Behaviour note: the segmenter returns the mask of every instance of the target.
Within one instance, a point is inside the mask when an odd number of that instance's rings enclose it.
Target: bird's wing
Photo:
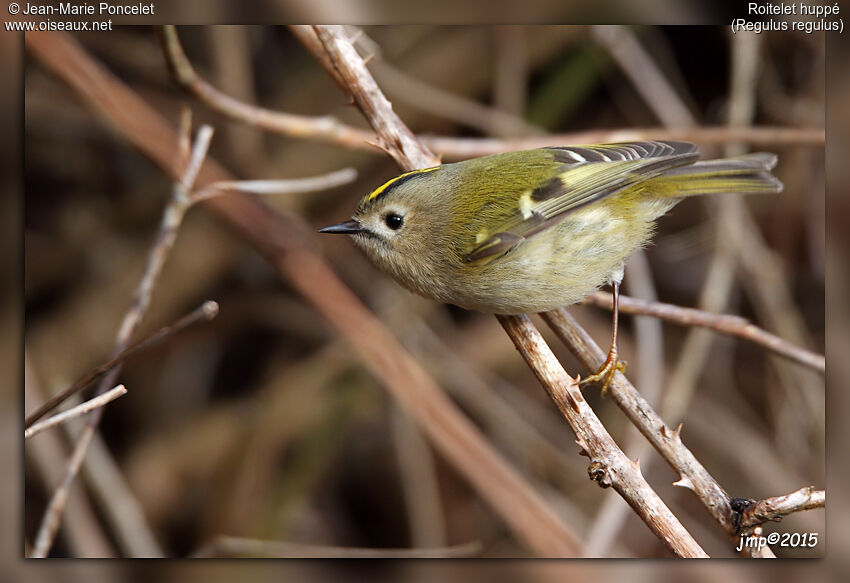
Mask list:
[[[492,231],[479,233],[474,246],[464,254],[463,261],[468,264],[483,264],[502,256],[526,239],[558,223],[570,212],[616,193],[627,187],[659,175],[667,170],[694,162],[698,155],[696,145],[686,142],[660,141],[640,141],[589,146],[575,146],[544,148],[552,157],[552,176],[546,181],[517,195],[517,209]]]

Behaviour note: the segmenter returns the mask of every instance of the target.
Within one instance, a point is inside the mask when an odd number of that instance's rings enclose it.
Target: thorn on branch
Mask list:
[[[691,479],[683,475],[680,479],[673,483],[674,486],[685,488],[690,490],[695,491],[694,485]]]
[[[677,427],[672,432],[672,439],[673,439],[678,442],[681,442],[681,432],[683,425],[683,423],[679,423]]]

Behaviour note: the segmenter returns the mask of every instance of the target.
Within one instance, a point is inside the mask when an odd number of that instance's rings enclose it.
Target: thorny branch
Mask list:
[[[780,333],[797,344],[805,344],[805,335],[799,332],[799,315],[789,299],[787,284],[776,267],[778,262],[766,246],[747,208],[739,198],[734,196],[711,200],[718,211],[716,247],[700,297],[700,306],[710,311],[721,312],[728,301],[737,263],[749,272],[744,281],[749,291],[758,291],[755,304]],[[593,29],[596,39],[607,48],[647,104],[667,127],[695,127],[697,122],[675,90],[630,29],[621,26],[597,27]],[[730,130],[745,130],[751,126],[755,112],[755,92],[759,67],[759,35],[737,35],[732,38],[731,73],[728,101],[727,126]],[[693,394],[697,375],[705,365],[711,338],[704,330],[692,329],[687,336],[665,397],[664,415],[676,419],[680,418]],[[822,371],[824,367],[823,357],[794,350],[792,344],[777,345],[774,338],[756,333],[757,337],[772,350],[779,348],[783,356],[794,359],[800,358],[807,365]],[[799,367],[787,369],[787,363],[777,362],[780,382],[785,386],[793,379],[799,380],[799,387],[813,388],[812,377]],[[728,143],[724,149],[727,156],[742,154],[745,141]],[[774,557],[768,546],[759,550],[743,549],[752,556]],[[803,391],[806,396],[818,390],[814,385],[814,391]]]
[[[621,495],[648,526],[674,554],[680,557],[708,557],[641,475],[638,461],[632,461],[622,452],[584,399],[576,381],[567,374],[540,334],[527,316],[497,316],[500,322],[525,360],[574,431],[581,453],[591,460],[588,470],[589,477],[603,488],[612,487]]]
[[[674,429],[669,428],[660,417],[622,373],[617,372],[609,385],[608,392],[619,407],[668,463],[679,475],[679,480],[673,484],[692,491],[729,537],[734,538],[738,531],[729,496],[681,440],[681,424]],[[543,318],[568,348],[588,370],[595,370],[605,358],[605,353],[564,309],[542,314]]]

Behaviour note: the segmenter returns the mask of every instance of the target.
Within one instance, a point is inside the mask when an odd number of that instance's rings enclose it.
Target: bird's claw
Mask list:
[[[608,387],[616,372],[625,373],[627,366],[627,362],[619,359],[616,354],[609,354],[602,366],[593,374],[585,378],[578,381],[579,386],[583,388],[588,385],[594,383],[602,382],[601,392],[603,396],[607,393]]]

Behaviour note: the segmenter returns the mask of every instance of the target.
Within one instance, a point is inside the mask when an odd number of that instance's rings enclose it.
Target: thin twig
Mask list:
[[[107,362],[96,367],[81,377],[70,386],[52,397],[26,418],[25,423],[25,428],[29,428],[48,412],[60,404],[70,396],[83,389],[106,373],[133,356],[195,323],[211,319],[218,313],[218,304],[213,301],[208,301],[192,312],[174,323],[164,326],[157,331],[127,348]]]
[[[315,545],[235,537],[223,536],[206,545],[191,556],[195,558],[230,557],[299,558],[449,558],[472,557],[480,554],[482,546],[478,541],[447,547],[400,549],[386,548],[365,548]]]
[[[152,293],[166,259],[175,242],[182,219],[191,204],[190,191],[206,156],[212,136],[212,127],[202,126],[198,133],[188,161],[173,189],[172,197],[164,212],[155,243],[151,249],[145,271],[135,291],[132,303],[120,326],[114,351],[116,356],[127,348],[150,302]],[[69,491],[77,475],[96,432],[104,410],[99,407],[88,417],[79,435],[62,480],[49,501],[36,537],[31,556],[35,558],[42,558],[47,556],[58,531]],[[97,390],[98,395],[114,384],[123,364],[118,363],[102,378]],[[211,311],[217,311],[216,304]]]
[[[170,25],[156,28],[174,81],[182,88],[216,110],[232,118],[270,131],[297,138],[323,138],[339,145],[366,149],[375,139],[375,135],[368,131],[347,126],[330,116],[312,117],[283,113],[252,106],[235,99],[220,92],[198,76],[182,49],[174,26]]]
[[[578,556],[583,552],[580,541],[522,476],[495,450],[389,331],[339,279],[316,250],[312,230],[294,217],[275,215],[259,198],[243,193],[213,198],[206,203],[270,261],[281,277],[292,284],[346,339],[385,388],[415,420],[449,463],[465,476],[531,550],[541,556]],[[132,91],[91,58],[70,36],[58,33],[33,33],[26,36],[27,47],[47,69],[70,86],[129,142],[171,175],[175,176],[181,171],[175,164],[176,136],[172,127]],[[208,159],[199,176],[199,187],[218,181],[233,180],[232,176],[213,160]]]
[[[68,420],[88,413],[97,408],[101,407],[127,393],[127,389],[122,385],[118,385],[112,389],[78,405],[34,424],[25,430],[25,440],[45,430],[60,424]]]
[[[437,136],[418,136],[421,142],[445,159],[462,159],[509,151],[521,150],[555,145],[665,139],[684,140],[707,144],[712,143],[742,142],[767,145],[792,144],[822,146],[825,142],[824,128],[760,127],[749,128],[699,127],[670,129],[662,128],[632,128],[590,131],[556,135],[504,139],[488,138],[461,138]],[[374,132],[349,126],[330,116],[312,117],[279,112],[244,103],[219,91],[199,77],[183,51],[175,29],[170,26],[160,28],[160,37],[165,55],[175,81],[179,86],[216,111],[252,126],[291,137],[318,139],[343,147],[374,151],[377,137]],[[310,49],[310,41],[319,43],[310,26],[291,26],[297,37]],[[339,84],[343,83],[337,71],[330,71]]]
[[[775,353],[820,372],[825,372],[825,356],[795,345],[754,325],[747,319],[736,315],[718,314],[692,308],[687,308],[665,303],[648,301],[620,295],[620,313],[652,316],[673,323],[685,326],[697,326],[710,329],[720,333],[738,337],[756,343]],[[585,298],[584,303],[611,310],[613,306],[613,298],[609,292],[598,291]]]
[[[574,431],[581,453],[591,459],[588,471],[590,478],[603,488],[612,487],[622,496],[647,525],[675,555],[682,557],[708,557],[641,475],[638,461],[632,461],[621,451],[585,400],[576,381],[567,374],[541,335],[526,316],[497,316],[505,330]]]
[[[670,429],[622,373],[616,372],[607,390],[617,405],[679,475],[679,480],[674,484],[691,490],[728,535],[733,538],[737,535],[728,495],[681,440],[681,424],[675,429]],[[569,313],[562,309],[542,314],[542,317],[568,348],[588,370],[596,370],[605,358],[605,353],[575,321]]]
[[[357,177],[357,171],[352,168],[345,168],[323,175],[298,179],[260,180],[228,181],[222,181],[211,184],[193,194],[193,198],[197,201],[204,200],[219,195],[237,191],[254,193],[260,195],[290,194],[325,190],[353,182]]]
[[[425,135],[419,136],[422,142],[442,157],[453,160],[475,157],[504,152],[571,144],[588,144],[629,141],[652,140],[681,140],[704,144],[745,143],[764,146],[792,145],[823,146],[826,132],[823,128],[794,128],[767,126],[739,128],[715,127],[699,127],[667,128],[659,127],[607,129],[548,135],[544,137],[498,138],[461,138]]]
[[[117,556],[115,546],[106,533],[105,527],[88,497],[82,489],[75,488],[70,491],[63,528],[63,535],[69,551],[73,556],[97,558],[109,558]],[[48,492],[60,481],[67,461],[69,451],[64,436],[58,432],[49,432],[37,439],[25,443],[25,453],[27,462],[40,477],[42,488]],[[24,401],[37,403],[42,400],[44,392],[37,374],[30,361],[29,352],[25,349],[24,358]],[[29,556],[31,546],[24,555]],[[35,485],[27,481],[27,486]]]
[[[769,521],[779,521],[783,517],[792,513],[825,507],[825,490],[817,490],[812,486],[808,486],[787,495],[780,496],[763,499],[759,501],[747,500],[744,508],[741,512],[740,529],[745,530]]]

